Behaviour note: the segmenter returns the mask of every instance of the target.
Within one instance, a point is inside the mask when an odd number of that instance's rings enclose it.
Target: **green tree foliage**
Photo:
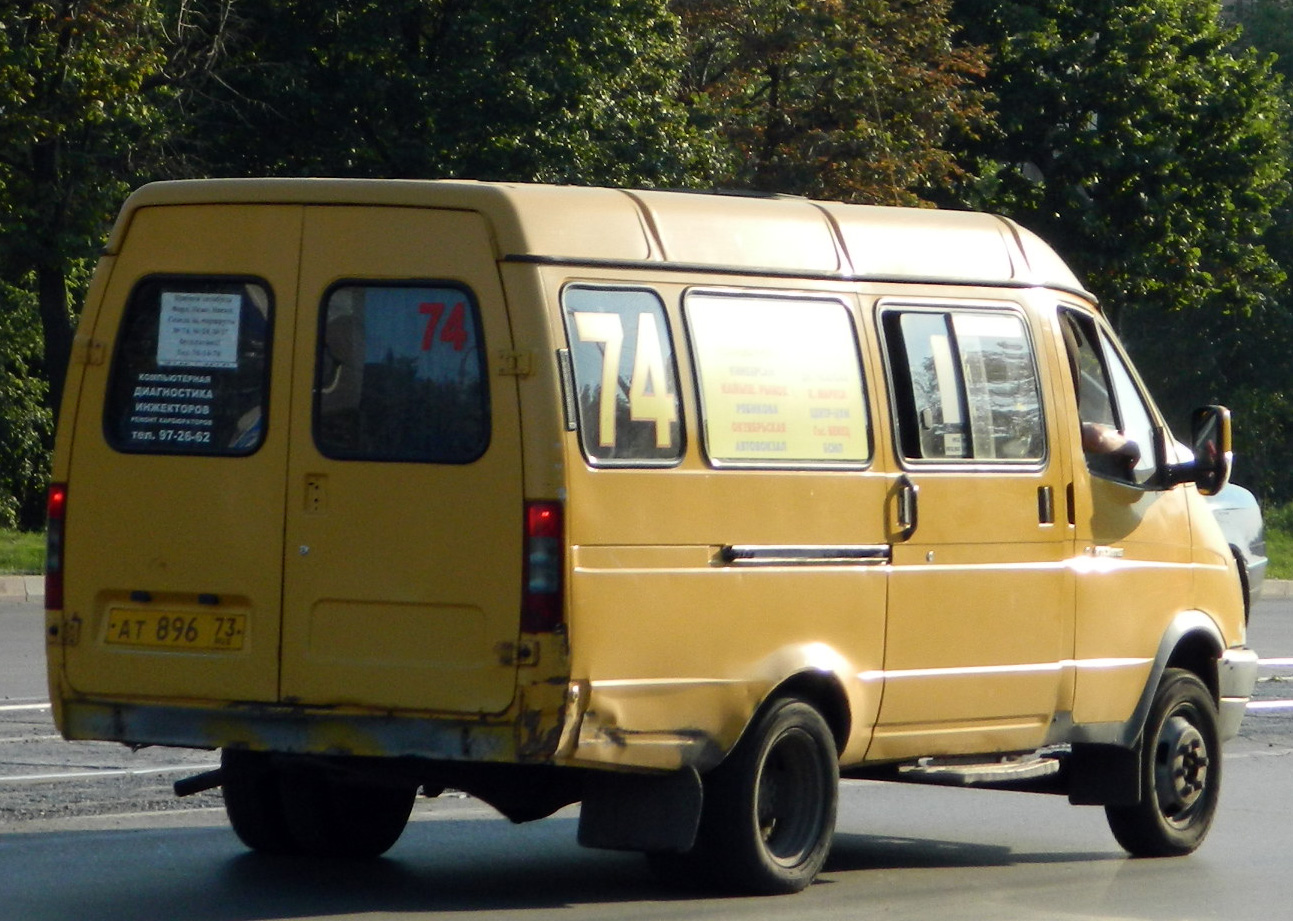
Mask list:
[[[43,365],[52,405],[57,406],[71,345],[73,311],[68,279],[84,267],[106,225],[160,135],[158,112],[146,102],[146,90],[165,64],[156,39],[160,31],[155,3],[118,0],[34,0],[0,5],[0,201],[6,216],[0,224],[0,277],[16,284],[29,283],[36,294],[43,337]]]
[[[37,527],[43,522],[43,498],[53,426],[71,350],[76,309],[108,227],[128,190],[148,176],[185,169],[171,130],[186,84],[218,60],[211,40],[220,30],[198,29],[197,5],[181,0],[28,0],[0,4],[0,245],[0,523]],[[224,0],[202,12],[218,15],[231,0]]]
[[[1289,124],[1272,67],[1290,69],[1289,0],[1238,0],[1231,7],[1260,53],[1221,26],[1215,0],[360,0],[27,0],[0,4],[0,427],[0,514],[26,516],[49,437],[40,402],[57,407],[77,296],[109,221],[129,188],[145,179],[201,175],[318,175],[479,178],[630,185],[715,185],[864,202],[919,204],[930,198],[1006,212],[1053,241],[1101,297],[1175,421],[1193,404],[1219,398],[1239,410],[1240,454],[1263,469],[1262,491],[1293,498],[1293,478],[1270,445],[1293,448],[1293,388],[1279,389],[1293,374],[1293,301],[1277,264],[1293,265],[1293,212],[1283,206],[1289,170]],[[1268,425],[1258,446],[1245,414]]]
[[[1293,78],[1293,0],[1233,0],[1224,6],[1223,10],[1226,20],[1242,26],[1242,34],[1238,42],[1241,47],[1253,47],[1263,54],[1273,56],[1272,62],[1273,68],[1285,78],[1287,92],[1289,79]]]
[[[1246,344],[1249,361],[1259,373],[1250,376],[1255,380],[1236,395],[1228,397],[1241,422],[1242,471],[1268,500],[1287,501],[1293,498],[1293,471],[1286,459],[1293,456],[1293,380],[1287,359],[1293,340],[1287,329],[1293,315],[1293,278],[1287,277],[1266,309],[1265,326],[1282,325],[1280,335],[1253,335]],[[1293,103],[1293,0],[1236,0],[1223,8],[1227,19],[1243,28],[1235,43],[1241,53],[1250,48],[1269,58],[1273,70],[1283,78],[1282,90],[1286,101]],[[1266,247],[1282,267],[1293,268],[1293,200],[1286,199],[1274,212],[1274,222],[1265,237]],[[1284,136],[1285,146],[1293,146],[1293,137]]]
[[[716,183],[727,186],[856,202],[916,204],[920,187],[942,185],[958,172],[946,142],[950,135],[975,132],[984,116],[982,93],[972,85],[985,66],[978,49],[954,45],[948,0],[675,0],[672,5],[682,20],[690,54],[683,81],[697,122],[718,133],[727,156]]]
[[[244,0],[227,23],[224,64],[192,109],[201,135],[190,139],[213,173],[232,175],[282,174],[417,178],[455,177],[607,184],[682,184],[706,153],[689,128],[674,85],[680,63],[675,22],[660,0],[370,0],[354,4],[325,0]]]
[[[1284,275],[1262,243],[1274,210],[1287,195],[1288,158],[1286,114],[1270,64],[1251,51],[1234,51],[1234,32],[1222,26],[1216,0],[1026,0],[956,0],[955,13],[970,40],[985,44],[994,56],[988,85],[997,97],[998,131],[972,147],[977,181],[966,186],[965,201],[1008,213],[1052,242],[1098,295],[1178,430],[1190,407],[1259,389],[1268,374],[1285,369],[1290,341],[1287,314],[1271,300]],[[1280,354],[1253,348],[1256,340],[1282,347]]]
[[[52,429],[52,414],[45,404],[47,386],[38,373],[42,352],[39,323],[34,298],[29,292],[0,282],[0,528],[34,528],[43,523],[45,490],[48,482],[47,455]]]

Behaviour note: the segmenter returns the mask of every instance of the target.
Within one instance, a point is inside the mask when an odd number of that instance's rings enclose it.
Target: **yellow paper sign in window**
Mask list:
[[[870,458],[869,427],[854,327],[846,305],[833,300],[692,294],[686,300],[686,314],[701,393],[706,448],[711,461],[732,464],[861,464]]]

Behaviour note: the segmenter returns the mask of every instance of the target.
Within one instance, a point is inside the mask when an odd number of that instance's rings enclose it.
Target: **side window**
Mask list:
[[[197,277],[155,277],[142,280],[130,294],[114,354],[104,420],[105,438],[114,449],[125,452],[242,456],[258,450],[265,434],[272,300],[267,286],[256,280]]]
[[[320,452],[334,459],[459,464],[472,462],[484,453],[490,441],[491,423],[485,352],[476,307],[469,291],[455,286],[430,284],[410,285],[340,284],[328,292],[322,314],[316,370],[314,436]]]
[[[698,382],[706,453],[715,465],[860,465],[870,460],[869,426],[855,328],[846,305],[836,300],[725,295],[692,293],[685,299],[685,313]]]
[[[1153,455],[1154,425],[1150,411],[1119,351],[1107,333],[1090,318],[1072,310],[1060,310],[1061,328],[1077,388],[1076,397],[1081,428],[1081,440],[1088,467],[1096,474],[1137,484],[1147,483],[1157,471]]]
[[[894,366],[903,369],[895,374],[895,388],[902,398],[903,409],[900,426],[903,455],[908,458],[931,459],[955,459],[971,457],[962,375],[953,352],[953,337],[948,315],[941,313],[904,313],[890,316],[889,332],[891,339],[896,335],[899,344],[890,345]]]
[[[1131,442],[1139,447],[1136,456],[1131,462],[1131,479],[1138,484],[1145,484],[1156,472],[1157,468],[1153,451],[1154,439],[1154,427],[1151,416],[1143,397],[1122,357],[1106,334],[1102,331],[1101,336],[1107,355],[1123,431]]]
[[[1000,311],[891,309],[882,315],[898,418],[900,448],[905,459],[916,461],[981,460],[1036,463],[1045,457],[1046,446],[1039,384],[1034,353],[1023,319],[1015,313]]]
[[[578,427],[583,451],[591,464],[611,466],[672,465],[682,459],[683,447],[678,378],[668,323],[661,300],[654,291],[573,286],[565,288],[562,297],[575,386]]]
[[[1113,401],[1113,389],[1098,344],[1094,324],[1078,314],[1062,310],[1061,321],[1071,369],[1077,386],[1076,399],[1082,421],[1117,428],[1118,424]]]

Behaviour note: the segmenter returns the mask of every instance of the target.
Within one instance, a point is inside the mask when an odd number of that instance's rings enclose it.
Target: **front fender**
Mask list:
[[[1195,672],[1211,691],[1217,703],[1220,717],[1219,726],[1223,740],[1235,737],[1256,677],[1258,656],[1245,646],[1227,648],[1223,635],[1214,620],[1202,611],[1188,610],[1177,614],[1163,634],[1146,682],[1135,708],[1127,721],[1077,725],[1073,726],[1069,742],[1136,748],[1141,737],[1155,693],[1167,667],[1180,667]]]

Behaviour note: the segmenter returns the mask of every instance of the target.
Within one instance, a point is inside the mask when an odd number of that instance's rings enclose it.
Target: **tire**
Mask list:
[[[1249,624],[1251,612],[1251,599],[1249,579],[1242,552],[1237,548],[1232,546],[1231,550],[1236,562],[1241,586],[1245,623],[1245,627]]]
[[[407,823],[417,791],[417,785],[387,784],[355,778],[312,766],[298,766],[281,773],[281,791],[284,817],[292,838],[301,852],[312,856],[360,859],[376,857],[387,851],[400,837]]]
[[[221,754],[222,789],[226,812],[235,833],[248,848],[262,853],[277,854],[299,853],[300,849],[287,824],[281,795],[280,772],[271,762],[271,756],[266,753],[224,749]]]
[[[1145,857],[1183,856],[1197,849],[1210,829],[1216,811],[1221,781],[1221,752],[1216,704],[1207,688],[1193,673],[1179,669],[1167,669],[1152,702],[1142,744],[1140,778],[1140,802],[1133,806],[1106,806],[1106,815],[1115,838],[1132,856]]]
[[[724,762],[705,778],[705,799],[695,848],[684,854],[648,855],[653,869],[663,881],[693,886],[698,883],[754,894],[783,894],[801,891],[813,882],[829,853],[835,826],[839,781],[838,756],[833,735],[819,712],[804,701],[786,698],[772,703]]]

